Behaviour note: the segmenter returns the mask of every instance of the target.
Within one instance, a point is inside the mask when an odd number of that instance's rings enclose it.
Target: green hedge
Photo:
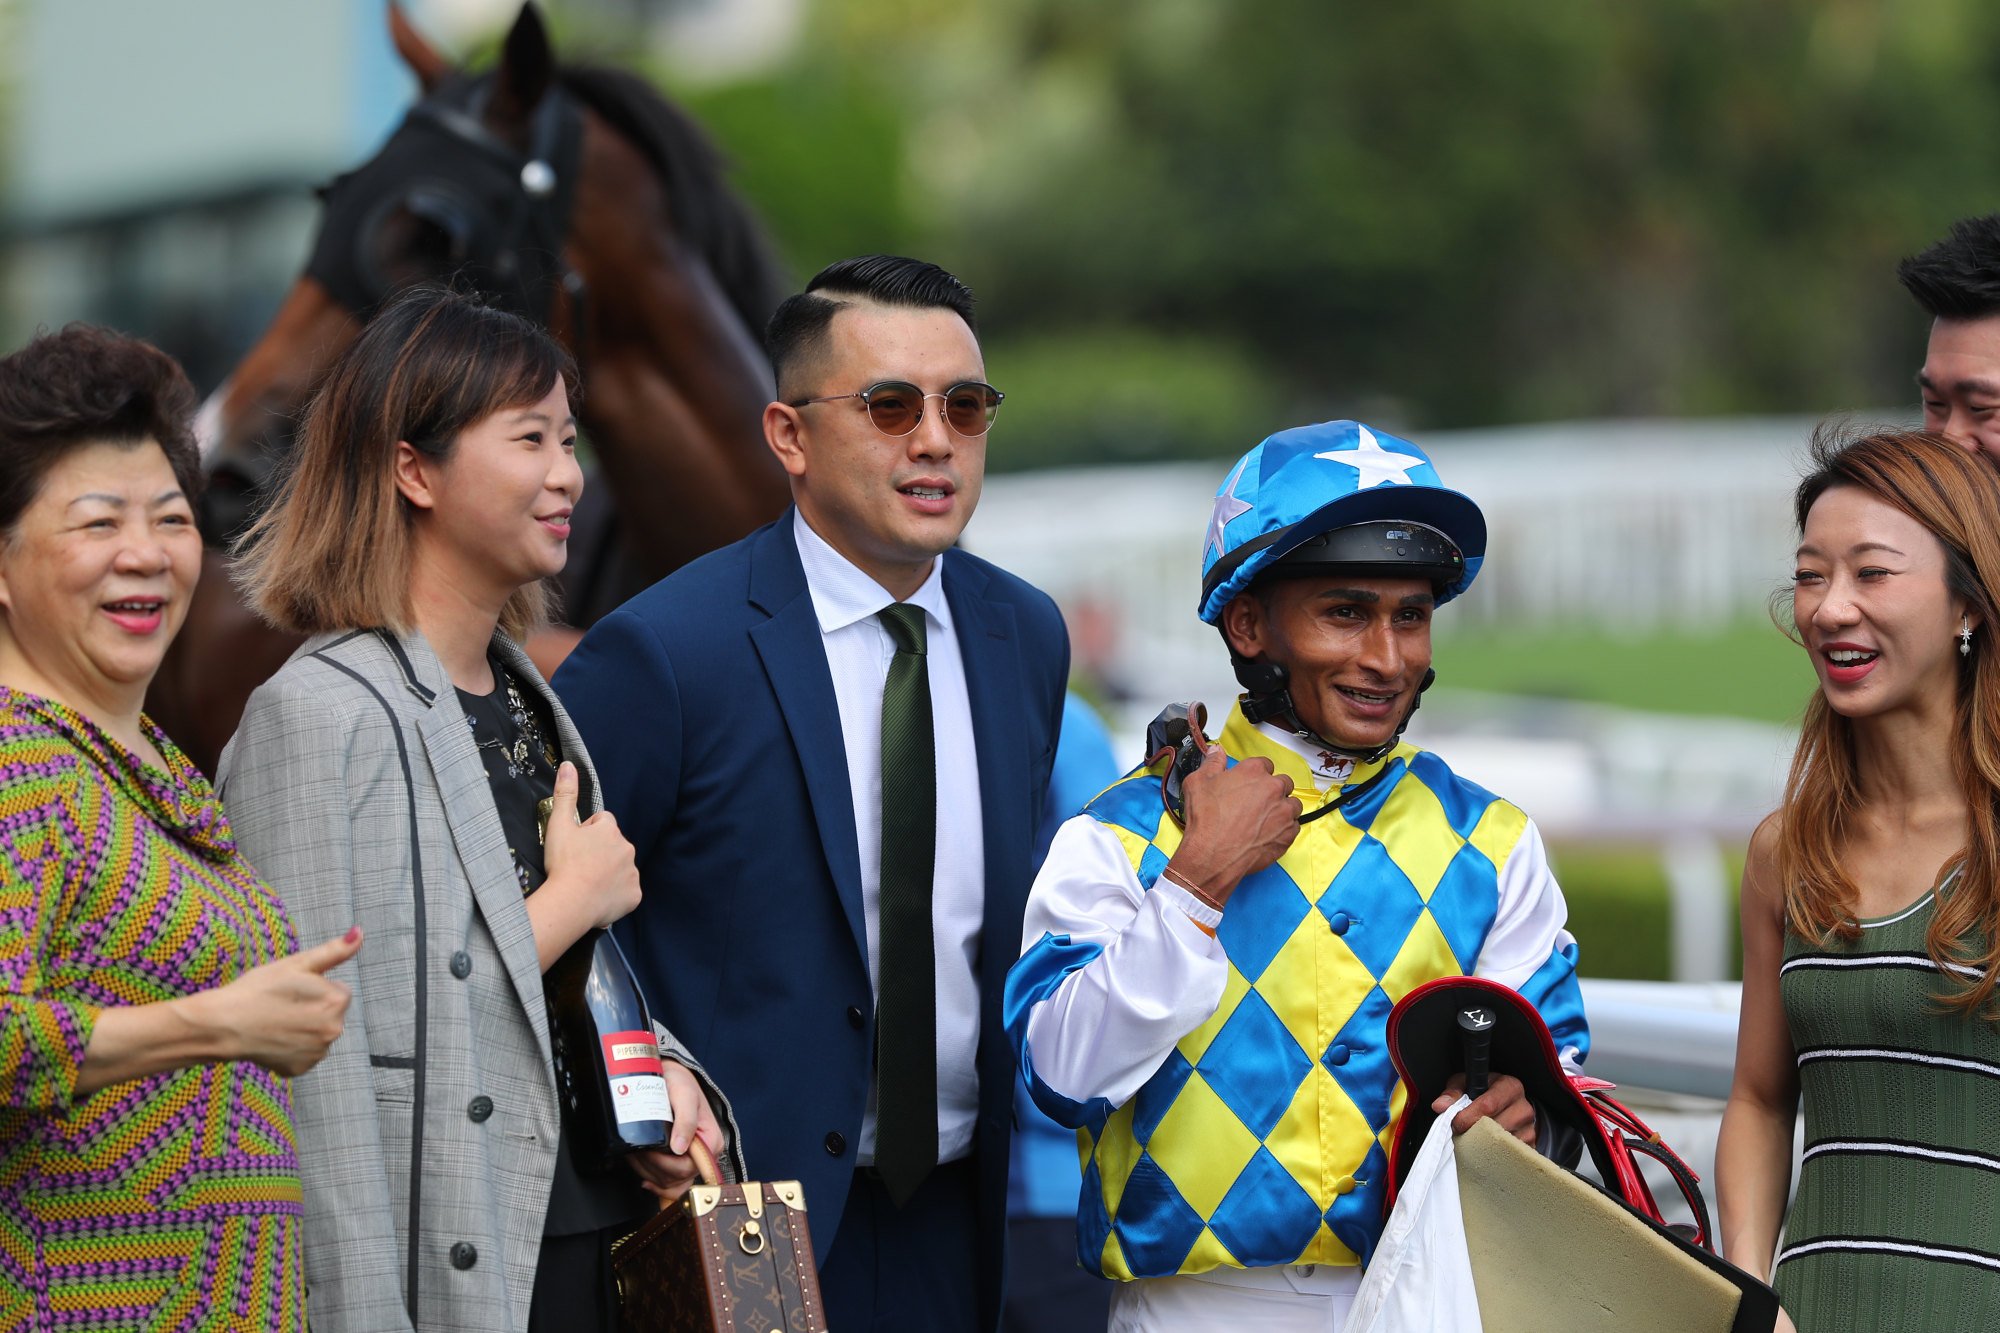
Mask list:
[[[1564,846],[1551,845],[1551,858],[1569,907],[1569,926],[1579,943],[1579,972],[1588,977],[1651,980],[1671,980],[1671,895],[1658,849],[1642,843],[1626,847],[1597,844]],[[1730,912],[1731,977],[1741,976],[1741,940],[1733,894],[1740,881],[1742,858],[1740,848],[1728,852],[1732,902]]]

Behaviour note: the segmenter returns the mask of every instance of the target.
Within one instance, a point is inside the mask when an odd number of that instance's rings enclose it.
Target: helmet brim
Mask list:
[[[1298,547],[1325,532],[1354,523],[1381,520],[1399,520],[1424,524],[1439,530],[1458,546],[1465,558],[1465,572],[1453,585],[1440,590],[1439,605],[1463,593],[1472,583],[1486,550],[1487,530],[1483,512],[1468,495],[1442,487],[1385,484],[1337,497],[1276,534],[1267,545],[1244,544],[1251,553],[1232,567],[1220,560],[1210,572],[1199,613],[1203,621],[1216,624],[1224,607],[1266,571]]]

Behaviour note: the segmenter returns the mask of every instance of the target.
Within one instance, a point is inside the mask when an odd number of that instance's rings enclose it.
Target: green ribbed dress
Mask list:
[[[2000,1330],[2000,1026],[1943,1009],[1934,997],[1945,988],[1923,945],[1935,900],[1928,896],[1891,917],[1864,922],[1859,940],[1822,947],[1787,934],[1780,989],[1799,1068],[1805,1114],[1805,1161],[1779,1255],[1774,1284],[1802,1333]]]

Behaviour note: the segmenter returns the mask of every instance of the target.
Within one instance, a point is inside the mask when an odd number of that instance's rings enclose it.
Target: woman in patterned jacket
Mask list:
[[[210,784],[140,710],[146,690],[186,612],[202,559],[189,501],[200,472],[189,426],[195,397],[181,369],[156,347],[80,324],[36,340],[0,362],[0,1087],[0,1328],[56,1327],[299,1330],[305,1326],[299,1191],[289,1080],[317,1063],[341,1031],[349,992],[322,974],[357,953],[359,929],[301,954],[279,898],[242,859]]]
[[[1795,500],[1800,535],[1791,595],[1795,633],[1818,673],[1782,806],[1754,834],[1743,879],[1744,982],[1735,1075],[1717,1154],[1725,1255],[1754,1275],[1770,1274],[1789,1315],[1803,1332],[1987,1329],[2000,1322],[2000,990],[2000,653],[1996,653],[1994,591],[2000,584],[2000,475],[1984,460],[1932,434],[1882,433],[1845,443],[1822,436]],[[1796,1198],[1786,1208],[1795,1121],[1803,1099],[1805,1155]]]

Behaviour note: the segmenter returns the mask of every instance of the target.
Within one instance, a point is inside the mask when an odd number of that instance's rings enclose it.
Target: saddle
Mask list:
[[[1512,1265],[1529,1276],[1531,1327],[1596,1326],[1547,1324],[1554,1289],[1582,1297],[1581,1310],[1609,1313],[1619,1304],[1614,1296],[1591,1296],[1593,1286],[1626,1287],[1634,1270],[1651,1265],[1668,1287],[1704,1288],[1716,1328],[1741,1333],[1772,1329],[1778,1312],[1777,1296],[1767,1285],[1718,1257],[1700,1178],[1641,1118],[1609,1094],[1614,1084],[1563,1070],[1550,1031],[1532,1005],[1511,988],[1481,978],[1461,977],[1432,981],[1407,994],[1393,1009],[1387,1030],[1391,1058],[1409,1093],[1393,1139],[1387,1195],[1390,1208],[1438,1114],[1430,1108],[1455,1073],[1466,1073],[1468,1096],[1483,1092],[1489,1071],[1519,1078],[1539,1113],[1538,1129],[1569,1150],[1548,1155],[1558,1164],[1587,1154],[1603,1183],[1599,1187],[1546,1161],[1505,1133],[1486,1134],[1458,1164],[1470,1240],[1481,1211],[1504,1220],[1503,1245]],[[1649,1157],[1664,1167],[1689,1207],[1693,1224],[1669,1225],[1636,1160]],[[1487,1333],[1515,1327],[1506,1312],[1509,1293],[1495,1292]],[[1489,1307],[1489,1288],[1481,1284],[1482,1315]],[[1529,1288],[1503,1281],[1517,1296]]]

